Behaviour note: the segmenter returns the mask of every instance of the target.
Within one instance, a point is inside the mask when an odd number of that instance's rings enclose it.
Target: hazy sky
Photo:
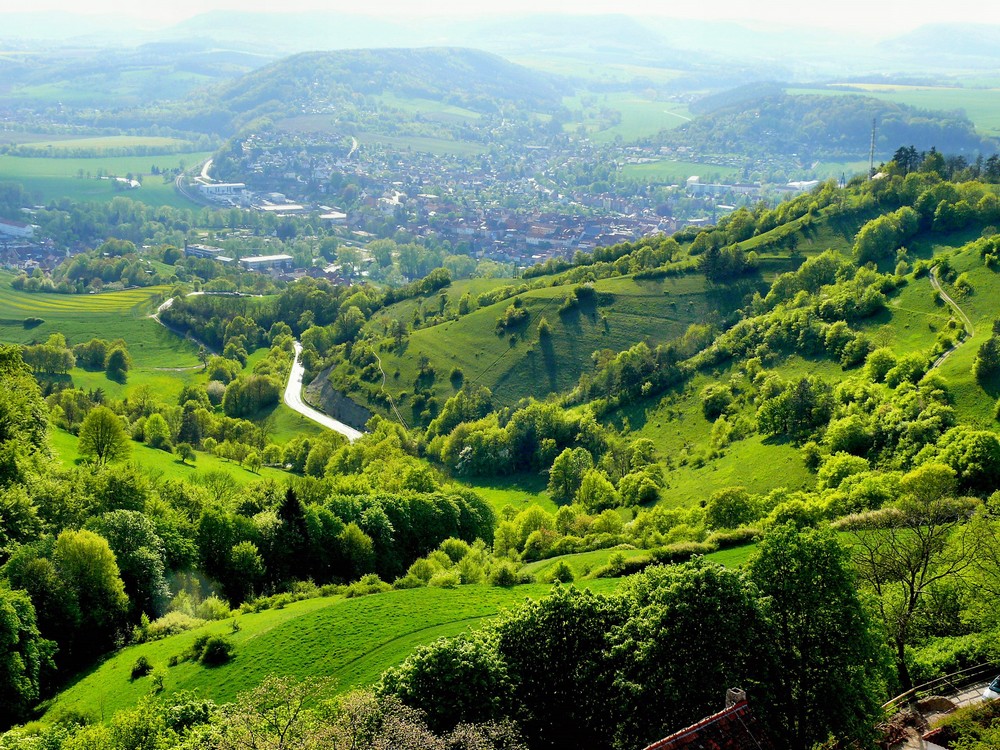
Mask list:
[[[473,0],[378,0],[370,3],[336,0],[165,0],[161,2],[109,0],[31,0],[0,0],[0,12],[63,10],[76,13],[119,14],[173,22],[212,9],[237,9],[263,11],[332,10],[373,15],[409,16],[465,16],[544,12],[569,13],[625,13],[638,16],[649,15],[684,18],[753,20],[856,29],[862,34],[892,35],[926,23],[947,21],[1000,24],[1000,4],[973,0],[950,0],[943,2],[924,0],[837,0],[817,3],[810,0],[750,2],[743,0],[508,0],[492,3]]]

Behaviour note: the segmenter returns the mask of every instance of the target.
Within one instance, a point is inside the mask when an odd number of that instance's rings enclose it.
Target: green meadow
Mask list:
[[[583,127],[594,141],[600,143],[609,143],[619,138],[627,142],[654,135],[663,130],[673,129],[691,120],[692,116],[685,103],[662,101],[632,92],[614,92],[616,93],[586,94],[564,98],[563,103],[565,107],[582,115],[582,120],[572,120],[564,125],[565,130],[574,132]],[[611,121],[604,115],[608,112],[617,113],[616,122]]]
[[[149,174],[153,164],[163,169],[172,169],[180,166],[191,167],[208,158],[211,153],[194,152],[181,154],[129,157],[65,158],[0,156],[0,180],[20,183],[42,203],[68,198],[79,201],[107,202],[120,195],[154,206],[170,206],[176,208],[193,208],[197,206],[176,192],[172,179],[165,182],[163,177]],[[123,191],[114,180],[97,178],[99,169],[107,175],[123,177],[128,174],[144,175],[142,187]]]
[[[149,317],[155,306],[170,289],[162,286],[86,295],[70,295],[22,292],[10,288],[11,274],[0,273],[0,340],[10,343],[26,344],[44,342],[51,333],[63,333],[71,346],[98,337],[110,340],[121,338],[125,340],[135,363],[141,367],[155,368],[168,367],[173,368],[197,365],[197,346],[174,335]],[[42,322],[36,325],[24,323],[27,318],[39,318]]]
[[[239,692],[253,688],[271,673],[301,679],[313,676],[333,676],[337,693],[375,684],[384,670],[403,661],[415,647],[468,630],[529,598],[540,598],[552,590],[546,585],[530,585],[505,588],[471,585],[453,589],[421,588],[347,599],[337,597],[309,599],[259,613],[238,615],[239,631],[233,633],[231,621],[219,621],[166,639],[122,649],[58,695],[48,706],[44,720],[55,720],[72,712],[105,721],[116,711],[131,706],[152,691],[150,678],[130,680],[131,666],[140,655],[146,657],[154,667],[165,670],[164,693],[189,690],[219,702],[231,701]],[[182,655],[200,634],[225,634],[235,645],[235,657],[226,665],[210,668],[186,660],[168,667],[169,658]],[[599,591],[611,591],[618,583],[613,580],[598,580],[582,584]]]
[[[283,483],[290,475],[282,470],[263,466],[257,474],[235,463],[201,451],[196,451],[195,461],[186,464],[181,462],[176,455],[152,448],[142,443],[132,441],[129,460],[141,467],[148,474],[154,477],[167,480],[196,480],[211,472],[223,472],[228,474],[240,485],[262,479],[271,479]],[[78,448],[78,438],[70,433],[54,427],[50,432],[50,444],[55,456],[67,464],[75,464],[81,459]]]

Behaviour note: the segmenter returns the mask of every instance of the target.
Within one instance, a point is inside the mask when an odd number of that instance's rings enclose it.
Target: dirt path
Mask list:
[[[930,270],[929,277],[930,282],[933,288],[947,303],[957,315],[962,322],[967,335],[964,339],[958,342],[947,351],[942,354],[932,365],[930,369],[935,369],[939,367],[961,346],[975,335],[975,329],[970,319],[954,300],[945,292],[941,285],[937,276],[937,265]]]

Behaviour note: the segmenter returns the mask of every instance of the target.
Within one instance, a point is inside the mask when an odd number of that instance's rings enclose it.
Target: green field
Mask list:
[[[79,201],[107,202],[120,195],[154,206],[169,206],[177,208],[192,208],[197,207],[175,191],[173,181],[164,182],[163,177],[150,175],[153,164],[163,169],[170,169],[183,165],[189,168],[208,158],[212,154],[196,152],[157,156],[74,158],[21,157],[0,155],[0,180],[20,183],[43,204],[63,197]],[[131,190],[122,190],[116,187],[116,181],[96,177],[99,169],[108,175],[123,177],[128,174],[144,175],[142,187]]]
[[[5,134],[0,134],[0,143],[9,142],[29,143],[35,149],[46,149],[52,152],[67,151],[77,149],[87,149],[102,150],[135,147],[158,148],[179,148],[188,146],[189,142],[177,138],[145,136],[105,136],[57,138],[40,134],[28,140],[12,141],[7,141]]]
[[[19,292],[10,288],[10,274],[0,274],[0,342],[23,344],[43,342],[53,333],[62,333],[71,346],[98,337],[110,340],[124,338],[133,361],[127,386],[108,381],[103,372],[87,372],[76,368],[70,374],[77,386],[88,388],[101,387],[112,397],[120,398],[127,388],[143,383],[148,384],[164,399],[172,398],[194,375],[196,371],[176,368],[192,368],[198,365],[196,346],[172,333],[148,317],[155,302],[167,291],[167,287],[153,287],[90,295],[66,295]],[[26,328],[23,321],[31,316],[44,320],[37,326]]]
[[[423,119],[447,123],[465,123],[481,119],[482,115],[472,110],[443,102],[414,97],[410,98],[404,98],[392,93],[384,93],[378,98],[384,105],[401,110],[410,115],[419,116]]]
[[[200,629],[154,642],[126,648],[101,664],[53,699],[44,717],[49,721],[71,712],[106,720],[116,711],[130,706],[151,691],[149,678],[130,681],[130,667],[141,654],[147,657],[154,667],[166,670],[164,684],[166,694],[188,689],[219,702],[230,701],[240,692],[254,687],[271,673],[300,679],[312,676],[333,676],[338,692],[374,684],[385,669],[401,662],[414,648],[445,636],[453,636],[530,597],[539,598],[551,590],[547,585],[528,585],[508,589],[483,586],[464,586],[454,589],[420,588],[351,599],[321,598],[294,603],[283,608],[239,616],[240,631],[232,633],[229,621],[211,623]],[[168,658],[183,653],[201,633],[229,634],[235,646],[235,658],[228,664],[211,669],[186,661],[168,668]],[[617,586],[617,580],[587,581],[586,587],[607,592]]]
[[[230,474],[237,483],[242,484],[262,479],[272,479],[282,483],[291,476],[282,470],[262,466],[259,473],[253,473],[235,463],[197,450],[194,463],[182,464],[175,454],[167,453],[133,441],[129,460],[141,466],[144,471],[157,478],[195,480],[209,472],[221,471]],[[61,429],[53,428],[50,432],[50,444],[55,455],[66,464],[75,464],[80,457],[77,437]]]
[[[564,98],[563,105],[571,111],[582,115],[582,120],[574,120],[564,124],[564,129],[570,132],[577,132],[582,126],[594,141],[600,143],[611,143],[617,138],[629,142],[677,127],[693,119],[685,104],[648,98],[632,92],[616,92],[616,93],[584,95]],[[619,122],[612,122],[602,115],[602,111],[618,112]]]
[[[828,88],[788,88],[788,94],[810,94],[833,95],[860,94],[924,109],[949,111],[962,109],[981,133],[993,136],[1000,136],[1000,88],[991,87],[977,88],[938,86],[917,86],[846,83],[833,84]]]

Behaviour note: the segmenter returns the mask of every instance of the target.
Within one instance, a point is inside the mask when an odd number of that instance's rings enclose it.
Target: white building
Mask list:
[[[261,272],[275,269],[286,270],[291,270],[294,266],[294,260],[293,256],[285,254],[261,256],[252,256],[243,258],[239,260],[240,265],[249,270]]]
[[[246,185],[243,183],[201,183],[199,187],[200,192],[207,197],[212,198],[235,198],[242,199],[246,193]]]

